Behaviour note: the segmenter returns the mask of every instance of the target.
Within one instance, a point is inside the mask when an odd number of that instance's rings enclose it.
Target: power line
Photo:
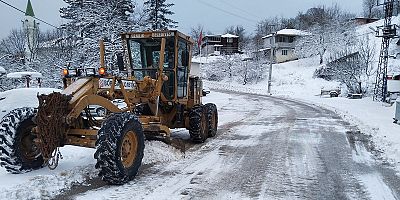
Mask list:
[[[1,3],[3,3],[8,6],[24,14],[26,13],[22,10],[2,0],[0,0]],[[31,16],[35,19],[45,24],[55,28],[58,29],[60,28],[58,27],[53,25],[41,19],[34,16]]]
[[[236,6],[228,1],[224,0],[222,0],[223,2],[233,8],[235,8],[235,9],[247,14],[248,15],[250,15],[256,18],[261,18],[258,16],[254,15],[254,14],[249,12],[246,10]]]
[[[218,10],[225,13],[230,15],[233,16],[234,16],[241,19],[252,22],[256,22],[257,24],[257,21],[244,17],[229,11],[223,9],[213,5],[202,0],[197,0],[201,3],[208,6]]]

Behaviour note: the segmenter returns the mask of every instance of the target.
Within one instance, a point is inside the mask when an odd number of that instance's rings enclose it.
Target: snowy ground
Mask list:
[[[272,90],[273,96],[297,99],[326,107],[342,115],[344,119],[359,127],[366,134],[372,135],[375,145],[383,152],[382,157],[399,168],[399,159],[400,139],[396,133],[400,133],[400,126],[392,124],[393,107],[384,107],[380,104],[372,101],[368,98],[360,100],[352,100],[341,97],[337,98],[319,97],[321,87],[329,88],[338,86],[339,84],[312,78],[312,74],[315,69],[317,60],[313,59],[306,59],[274,66],[274,77]],[[66,146],[61,149],[63,157],[58,168],[52,172],[47,168],[24,174],[16,175],[7,173],[4,168],[0,168],[0,199],[53,199],[65,191],[69,191],[76,185],[85,185],[92,186],[97,184],[86,182],[90,180],[98,181],[97,172],[94,168],[95,161],[93,157],[94,149]],[[208,149],[215,145],[225,144],[223,140],[211,140],[211,143],[194,149],[190,152],[184,153],[172,147],[160,142],[146,142],[145,155],[143,162],[144,169],[151,167],[150,172],[169,165],[176,168],[181,168],[180,162],[188,164],[187,174],[177,174],[178,178],[172,178],[168,183],[180,180],[190,181],[185,176],[195,178],[189,169],[198,163],[203,163],[198,160],[191,164],[191,158],[202,157],[203,151]],[[145,174],[126,186],[120,187],[111,187],[100,185],[100,189],[84,193],[81,199],[94,198],[105,199],[129,194],[130,187],[138,188],[134,191],[146,195],[150,185],[156,184],[160,178],[158,175]],[[240,123],[246,118],[234,112],[239,109],[232,106],[238,105],[245,106],[247,100],[237,99],[237,95],[212,92],[209,96],[205,98],[205,102],[214,102],[221,108],[219,122],[220,127],[229,126],[231,122]],[[217,83],[205,81],[205,86],[214,90],[227,90],[259,94],[266,94],[266,82],[248,86],[224,82]],[[358,178],[370,192],[371,197],[383,197],[387,194],[391,194],[389,190],[380,175],[366,174]],[[25,101],[35,106],[36,95],[30,95],[32,98],[26,97],[27,92],[17,92],[12,102],[20,102]],[[364,150],[365,155],[355,155],[354,159],[361,163],[365,162],[370,163],[370,154]],[[236,133],[244,137],[249,131],[257,136],[259,130],[250,127],[244,131]],[[249,146],[249,142],[257,142],[252,138],[246,143],[234,142],[237,147]],[[217,158],[212,154],[205,160],[208,164],[213,163]],[[187,130],[177,130],[173,133],[187,135]],[[164,193],[159,188],[150,196]],[[239,194],[228,194],[234,199],[241,198]],[[3,109],[11,104],[0,104]],[[211,172],[216,174],[220,173],[222,169]],[[273,116],[279,116],[279,113],[269,113]],[[206,166],[195,166],[195,169],[199,169]],[[159,182],[167,191],[167,186]],[[180,188],[178,182],[175,188]],[[381,188],[374,192],[374,188]]]
[[[388,107],[387,105],[372,101],[369,97],[362,99],[349,99],[344,97],[334,98],[329,98],[329,96],[320,96],[320,92],[322,88],[327,89],[334,89],[340,87],[339,83],[330,82],[320,79],[314,79],[313,74],[318,65],[318,58],[310,58],[279,64],[273,66],[272,95],[282,97],[303,101],[323,106],[334,111],[340,115],[346,120],[353,124],[358,126],[363,133],[372,136],[373,142],[376,147],[377,152],[384,153],[381,155],[385,162],[389,162],[400,171],[400,125],[393,124],[393,119],[395,110],[395,106]],[[244,85],[227,82],[210,82],[206,81],[205,86],[214,89],[242,92],[267,95],[267,80],[254,85]]]

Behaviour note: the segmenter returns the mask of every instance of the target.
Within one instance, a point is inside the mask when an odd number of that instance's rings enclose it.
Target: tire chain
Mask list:
[[[38,96],[39,104],[36,120],[38,130],[37,133],[37,137],[39,140],[38,146],[46,163],[51,164],[56,166],[59,163],[53,163],[49,163],[50,159],[60,156],[58,152],[54,154],[53,152],[59,147],[61,146],[65,139],[65,133],[68,127],[65,118],[69,111],[68,107],[71,96],[64,95],[57,92],[55,92],[48,95],[42,95]],[[54,160],[58,162],[58,158]],[[49,168],[52,169],[52,168],[49,164]]]

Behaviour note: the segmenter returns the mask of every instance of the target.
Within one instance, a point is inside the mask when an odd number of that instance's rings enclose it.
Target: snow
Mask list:
[[[272,95],[302,101],[327,108],[334,111],[347,121],[356,126],[365,134],[371,136],[377,150],[382,152],[382,158],[400,171],[400,126],[392,123],[395,107],[372,101],[369,97],[358,100],[341,97],[335,98],[329,98],[325,96],[320,96],[321,89],[328,90],[342,87],[338,82],[330,82],[320,79],[315,79],[312,74],[319,66],[319,57],[314,57],[273,65]],[[8,174],[4,168],[0,168],[0,199],[51,199],[61,192],[70,188],[75,184],[83,183],[87,180],[97,176],[98,171],[93,169],[95,162],[93,155],[96,150],[71,146],[66,146],[60,149],[63,157],[58,168],[53,171],[45,168],[25,174]],[[37,107],[37,93],[46,94],[58,90],[50,88],[25,88],[11,90],[0,93],[0,119],[12,109],[20,107]],[[145,155],[143,161],[143,165],[156,165],[160,163],[168,163],[181,160],[187,155],[176,148],[157,141],[146,141]],[[213,92],[205,97],[205,102],[214,102],[220,107],[224,107],[224,117],[219,119],[219,125],[223,126],[233,121],[240,121],[247,116],[229,112],[230,106],[247,104],[243,99],[237,99],[236,94],[230,94]],[[269,95],[267,91],[267,80],[251,85],[245,85],[225,80],[217,82],[204,81],[205,86],[213,90],[224,90],[242,92],[264,95]],[[369,174],[367,175],[360,175],[359,179],[365,184],[369,191],[374,191],[370,194],[372,199],[391,199],[395,197],[385,195],[390,193],[389,188],[383,183],[382,176]],[[212,163],[217,163],[213,168],[220,168],[216,156],[212,156],[205,160],[201,160],[182,170],[182,174],[187,177],[187,181],[170,186],[172,188],[160,188],[157,194],[161,194],[166,191],[179,185],[187,184],[196,173],[190,170],[199,170]],[[233,130],[242,135],[249,133],[258,134],[263,131],[260,127],[240,127]],[[205,64],[215,62],[223,58],[222,56],[212,56],[210,57],[196,57],[191,61]],[[378,25],[381,21],[358,28],[359,34],[371,34],[371,42],[380,39],[372,38],[374,33],[368,27]],[[357,162],[367,163],[371,161],[372,154],[354,154],[353,158]],[[228,193],[222,190],[220,198],[233,199],[241,198],[240,194]],[[94,199],[103,197],[104,193],[93,191],[87,195]],[[138,185],[127,185],[140,188],[140,181],[153,182],[151,176],[133,183]],[[234,145],[243,146],[252,146],[254,141],[249,140],[243,143],[239,141]],[[297,33],[292,29],[284,29],[280,34],[291,34]],[[201,147],[201,151],[209,149],[211,144],[206,144]],[[14,76],[23,77],[24,73],[18,73]],[[399,61],[389,61],[394,66]],[[266,113],[272,115],[279,115],[279,113]],[[280,127],[271,125],[271,129]],[[142,188],[145,194],[148,188]],[[177,130],[174,134],[181,134]]]
[[[39,94],[48,94],[54,92],[52,91],[59,92],[60,90],[52,88],[19,88],[21,89],[16,89],[10,90],[3,92],[0,93],[0,119],[2,119],[4,115],[5,115],[14,109],[24,107],[38,107],[38,103],[37,96]]]
[[[277,96],[310,103],[327,108],[334,111],[347,121],[354,125],[357,125],[361,132],[367,135],[371,135],[377,150],[383,152],[382,157],[397,168],[400,172],[400,125],[393,123],[395,107],[373,101],[371,97],[360,99],[348,99],[344,97],[334,98],[329,98],[329,96],[320,96],[321,89],[333,89],[342,87],[338,82],[330,82],[320,79],[313,78],[313,73],[319,66],[317,57],[289,62],[273,65],[272,88],[271,92],[273,96]],[[253,85],[246,85],[225,81],[219,82],[205,81],[205,86],[213,90],[224,90],[265,95],[269,95],[267,91],[267,80]]]
[[[220,36],[223,38],[237,38],[240,37],[232,34],[231,34],[228,33]]]
[[[6,70],[2,67],[0,67],[0,75],[7,73],[6,72]]]
[[[293,29],[283,29],[281,30],[276,32],[275,34],[277,35],[281,35],[296,36],[304,36],[310,34],[306,32],[301,30]],[[261,38],[264,39],[272,36],[272,34],[268,35]]]
[[[63,163],[58,168],[52,171],[46,168],[23,174],[10,174],[5,171],[4,168],[0,168],[0,199],[52,199],[63,189],[68,189],[74,184],[83,182],[88,178],[96,177],[98,172],[94,168],[95,163],[93,157],[94,150],[79,147],[68,146],[61,148],[63,159],[59,162]]]
[[[219,60],[225,59],[224,58],[224,56],[220,55],[218,56],[214,56],[202,57],[196,56],[192,58],[192,63],[196,63],[207,64],[215,62]],[[251,57],[245,54],[241,54],[239,55],[238,55],[241,60],[245,60],[251,58]]]
[[[41,73],[37,72],[15,72],[7,74],[7,78],[24,78],[28,76],[32,78],[41,78],[43,77]]]
[[[221,56],[210,56],[208,57],[193,57],[192,59],[192,63],[201,63],[203,64],[212,63],[223,57]]]
[[[376,174],[366,174],[368,175],[364,175],[360,176],[360,180],[364,183],[364,186],[366,186],[369,192],[371,199],[378,199],[393,200],[397,199],[396,197],[392,195],[391,189],[386,185],[383,179],[380,175]]]

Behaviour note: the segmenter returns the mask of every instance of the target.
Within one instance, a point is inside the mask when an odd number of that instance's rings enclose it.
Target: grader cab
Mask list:
[[[203,105],[201,99],[204,94],[201,78],[190,75],[190,63],[193,40],[189,37],[177,31],[156,31],[148,32],[122,33],[124,52],[117,57],[118,70],[104,66],[104,45],[100,42],[100,68],[77,69],[70,66],[64,70],[64,90],[60,93],[38,96],[39,108],[22,108],[14,110],[2,119],[0,129],[0,164],[12,173],[20,173],[40,168],[47,165],[51,168],[56,168],[60,156],[59,148],[68,145],[96,148],[94,157],[97,161],[95,167],[100,170],[99,176],[105,181],[112,184],[124,184],[135,176],[141,164],[144,147],[144,140],[151,138],[171,138],[171,129],[178,128],[188,128],[191,139],[196,142],[203,142],[209,137],[215,136],[217,129],[218,117],[216,105],[211,103]],[[105,117],[94,116],[87,110],[91,105],[96,105],[107,110]],[[124,107],[117,106],[112,102],[116,100],[123,101]]]

